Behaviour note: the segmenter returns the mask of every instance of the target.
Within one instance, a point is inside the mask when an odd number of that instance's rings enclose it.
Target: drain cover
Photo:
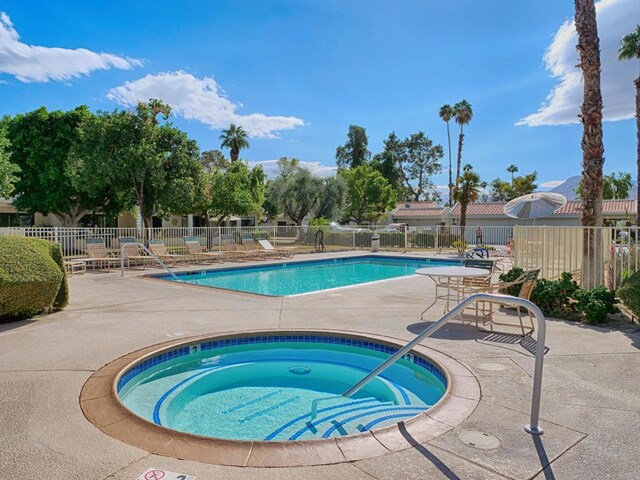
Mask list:
[[[500,446],[500,442],[497,438],[482,431],[466,430],[459,433],[458,436],[459,440],[464,444],[471,447],[482,450],[490,450],[498,448]]]
[[[310,368],[303,366],[294,366],[289,369],[290,373],[297,375],[305,375],[309,373],[310,373]]]
[[[502,371],[507,369],[507,367],[501,364],[495,363],[482,363],[478,365],[478,369],[479,368],[486,371]]]

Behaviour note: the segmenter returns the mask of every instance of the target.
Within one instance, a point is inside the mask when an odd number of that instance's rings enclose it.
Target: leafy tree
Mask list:
[[[470,103],[466,100],[463,100],[455,104],[453,108],[456,122],[460,127],[458,146],[457,166],[456,175],[456,184],[458,183],[458,179],[460,176],[460,172],[462,157],[462,150],[464,137],[463,126],[468,125],[473,117],[473,111]]]
[[[403,180],[399,165],[399,160],[404,147],[403,142],[394,132],[391,132],[386,140],[384,140],[384,148],[383,152],[374,155],[371,162],[372,167],[380,172],[388,181],[390,185],[394,188],[399,196],[404,197],[406,188],[403,185]]]
[[[203,151],[200,156],[200,162],[205,172],[210,172],[216,168],[221,168],[223,169],[229,167],[229,161],[220,150],[214,150]]]
[[[145,227],[151,227],[153,214],[163,215],[168,213],[183,214],[197,212],[205,185],[202,166],[199,160],[199,152],[196,142],[188,138],[186,134],[167,123],[160,125],[155,112],[162,111],[164,118],[171,109],[155,104],[139,104],[134,112],[127,111],[101,112],[97,115],[86,118],[79,127],[79,140],[73,151],[76,185],[84,185],[92,191],[99,191],[108,187],[131,206],[138,204]]]
[[[366,221],[375,222],[387,211],[394,207],[396,202],[396,193],[385,177],[370,165],[362,165],[353,169],[341,171],[340,175],[347,183],[347,201],[345,214],[347,218],[359,225]]]
[[[601,67],[599,41],[594,0],[574,0],[575,8],[575,23],[578,39],[577,47],[580,58],[579,66],[582,70],[583,76],[583,100],[580,118],[583,125],[582,147],[583,153],[583,159],[582,164],[584,185],[582,219],[582,226],[602,226],[603,219],[602,210],[604,153],[602,122]],[[584,245],[595,245],[596,242],[587,240]],[[598,258],[594,254],[591,258]]]
[[[638,25],[635,31],[624,36],[619,51],[619,60],[633,59],[640,60],[640,25]],[[636,116],[637,137],[636,141],[637,147],[636,183],[637,193],[636,198],[640,199],[640,75],[634,81],[636,92],[635,100],[636,106]],[[637,203],[636,224],[640,226],[640,200]]]
[[[12,163],[11,163],[10,158],[9,145],[10,145],[3,128],[0,125],[0,196],[7,198],[10,196],[14,189],[13,185],[19,178],[15,175],[20,172],[20,168]]]
[[[446,124],[447,129],[448,151],[448,157],[449,161],[448,166],[449,180],[448,184],[449,194],[449,206],[451,207],[453,203],[452,195],[453,191],[452,171],[451,148],[451,143],[449,123],[451,119],[455,116],[455,112],[452,106],[447,103],[440,108],[439,112],[439,116]]]
[[[266,203],[270,211],[270,216],[274,216],[280,213],[284,213],[297,225],[302,225],[303,220],[308,216],[315,217],[337,218],[342,208],[346,188],[342,179],[331,177],[324,179],[314,176],[310,170],[299,166],[299,162],[295,159],[282,158],[277,162],[281,173],[268,184]]]
[[[616,173],[612,173],[603,177],[603,199],[628,199],[632,185],[632,178],[630,173],[622,172]],[[582,178],[574,192],[582,199],[583,193],[583,182]]]
[[[481,183],[479,175],[475,172],[473,170],[472,166],[467,164],[464,168],[463,173],[459,181],[454,190],[453,196],[455,201],[460,203],[461,211],[460,223],[461,231],[461,238],[464,238],[466,223],[467,208],[469,204],[478,200],[480,193]]]
[[[491,191],[490,193],[492,201],[509,201],[520,196],[534,192],[537,188],[536,179],[537,181],[537,171],[532,173],[520,176],[513,176],[518,170],[515,165],[511,165],[507,168],[507,172],[511,174],[511,182],[505,181],[499,178],[494,179],[490,184]]]
[[[245,162],[232,162],[225,170],[216,166],[208,176],[208,180],[210,187],[210,202],[207,209],[209,214],[215,218],[218,226],[231,215],[245,216],[261,209],[265,199],[265,181],[266,177],[261,166],[250,169]]]
[[[514,174],[518,172],[519,170],[517,166],[512,164],[507,167],[506,171],[511,174],[511,181],[512,185],[514,181]]]
[[[240,126],[236,126],[235,124],[231,124],[229,128],[222,131],[222,133],[218,139],[222,140],[221,147],[230,149],[230,156],[231,162],[237,161],[239,157],[240,149],[248,149],[250,146],[247,132]]]
[[[401,150],[398,159],[401,175],[408,190],[411,196],[415,201],[426,200],[433,197],[435,189],[430,177],[441,172],[442,169],[439,161],[444,155],[443,150],[441,145],[433,145],[433,142],[422,131],[412,134],[403,141]]]
[[[70,111],[48,111],[45,107],[4,120],[6,131],[10,144],[11,160],[21,169],[20,179],[15,183],[15,207],[31,214],[38,212],[45,214],[52,213],[66,226],[76,226],[85,215],[97,210],[101,211],[107,215],[117,215],[125,206],[108,185],[98,189],[87,189],[85,185],[75,183],[72,170],[71,149],[79,137],[79,125],[93,116],[85,105]]]
[[[347,136],[347,142],[343,145],[336,148],[336,163],[339,168],[354,168],[367,163],[371,155],[368,149],[368,139],[365,128],[357,125],[350,125]]]

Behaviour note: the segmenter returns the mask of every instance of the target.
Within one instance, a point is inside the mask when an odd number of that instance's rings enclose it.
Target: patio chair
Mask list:
[[[137,266],[141,266],[143,270],[146,268],[147,261],[153,263],[153,257],[142,253],[138,245],[138,241],[133,237],[119,237],[119,241],[121,249],[122,255],[126,263],[127,268],[131,268],[132,265]]]
[[[297,251],[297,247],[275,247],[271,244],[269,240],[265,239],[260,239],[262,240],[258,240],[259,245],[266,251],[271,251],[276,252],[283,257],[293,257]]]
[[[216,261],[223,261],[223,256],[222,252],[212,252],[206,251],[202,245],[200,245],[198,238],[194,236],[184,236],[183,239],[185,243],[187,250],[188,255],[193,258],[194,262],[198,259],[205,260],[209,262]]]
[[[190,256],[186,255],[176,254],[171,254],[167,249],[165,245],[162,240],[150,240],[148,243],[150,251],[157,257],[165,263],[170,263],[170,267],[176,267],[176,262],[183,261],[188,262]]]
[[[236,243],[234,235],[220,235],[220,245],[223,253],[225,257],[232,261],[244,261],[251,256],[249,252],[239,249]]]
[[[97,263],[102,268],[106,267],[107,271],[110,271],[112,265],[116,264],[120,261],[120,257],[108,252],[104,238],[99,237],[89,238],[85,239],[85,248],[89,258],[85,261],[92,264],[93,268],[95,268]]]
[[[243,250],[250,255],[255,255],[255,258],[262,260],[268,258],[279,258],[280,256],[277,251],[273,250],[272,251],[268,251],[256,244],[252,236],[244,236],[241,238]]]
[[[503,292],[508,288],[514,286],[521,285],[519,292],[517,297],[529,300],[537,281],[541,269],[534,269],[526,271],[516,279],[510,282],[499,282],[484,289],[479,289],[478,292],[487,293],[498,293]],[[482,315],[483,327],[479,325],[480,316],[476,316],[476,326],[479,330],[495,332],[493,325],[514,327],[512,323],[498,322],[494,320],[493,309],[494,302],[481,302],[484,303],[489,303],[488,315]],[[523,336],[532,333],[535,329],[531,314],[528,310],[529,325],[526,331],[524,326],[521,307],[516,308],[521,331]],[[490,328],[483,328],[488,323]]]

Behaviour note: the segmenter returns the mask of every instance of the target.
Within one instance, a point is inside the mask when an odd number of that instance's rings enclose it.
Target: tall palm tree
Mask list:
[[[447,131],[448,144],[449,170],[449,180],[448,184],[449,194],[449,206],[451,207],[453,204],[453,192],[452,169],[451,148],[451,144],[449,124],[450,120],[454,117],[454,110],[449,104],[445,104],[440,108],[439,113],[440,118],[446,123]]]
[[[640,60],[640,25],[638,25],[635,31],[623,37],[619,51],[619,60],[636,59]],[[636,89],[636,98],[635,96],[636,110],[637,138],[637,197],[636,225],[640,225],[640,75],[634,81]]]
[[[460,203],[460,223],[461,237],[464,242],[465,234],[467,208],[469,204],[478,200],[481,192],[481,181],[479,176],[473,169],[471,165],[465,165],[463,173],[454,189],[453,195],[456,202]]]
[[[577,47],[580,58],[580,67],[583,73],[583,101],[580,118],[583,125],[582,147],[583,153],[583,199],[582,226],[602,226],[602,206],[604,150],[602,128],[601,63],[599,41],[594,0],[574,0],[575,6],[575,24],[578,36],[578,43]]]
[[[514,178],[514,174],[519,171],[518,167],[515,165],[512,164],[507,167],[506,171],[511,174],[511,184],[513,187]]]
[[[233,162],[238,160],[240,150],[249,148],[248,135],[246,131],[240,126],[236,126],[235,124],[231,124],[229,128],[223,131],[219,138],[222,141],[221,148],[230,148],[230,160]]]
[[[460,127],[458,146],[456,186],[458,184],[460,176],[460,172],[462,156],[462,149],[464,136],[463,129],[465,125],[469,124],[473,116],[473,111],[470,103],[466,100],[463,100],[455,104],[453,108],[456,122]]]

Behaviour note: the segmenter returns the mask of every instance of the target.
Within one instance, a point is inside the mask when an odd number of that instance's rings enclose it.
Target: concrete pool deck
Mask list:
[[[481,396],[475,411],[455,429],[443,422],[435,423],[436,437],[392,454],[378,439],[369,445],[381,454],[364,460],[353,460],[348,451],[342,451],[344,462],[325,466],[266,468],[220,466],[154,455],[105,435],[84,418],[78,401],[81,388],[91,375],[112,360],[150,345],[194,336],[242,330],[333,329],[376,334],[406,342],[429,323],[419,321],[421,311],[433,300],[433,285],[428,278],[412,277],[289,298],[262,297],[139,278],[140,272],[128,272],[124,279],[117,273],[90,273],[70,278],[72,300],[67,310],[37,320],[0,325],[0,478],[39,479],[135,479],[151,466],[197,476],[198,479],[401,479],[408,478],[487,479],[491,478],[637,479],[640,465],[637,449],[640,427],[640,328],[600,328],[552,320],[548,322],[541,414],[542,437],[531,437],[522,428],[527,423],[531,397],[533,361],[531,339],[478,332],[473,326],[450,323],[423,344],[466,365],[480,384]],[[500,443],[485,450],[481,441],[474,447],[460,441],[460,432],[484,432]],[[425,316],[429,322],[438,319],[442,309],[434,308]],[[324,259],[335,254],[318,255]]]

